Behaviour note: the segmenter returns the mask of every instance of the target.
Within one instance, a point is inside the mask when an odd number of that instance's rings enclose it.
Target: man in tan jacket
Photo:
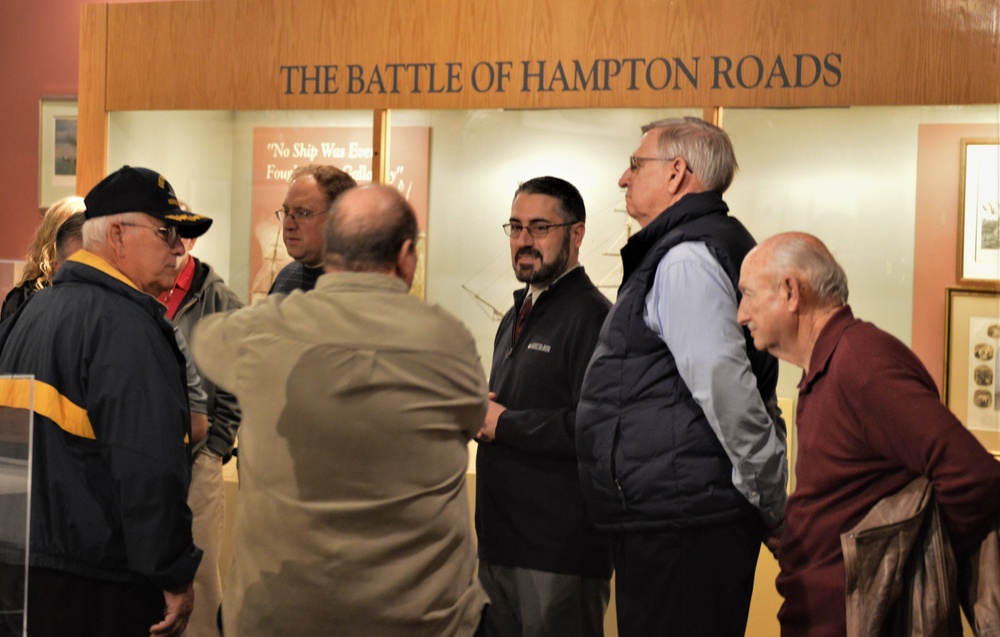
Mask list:
[[[208,378],[235,394],[244,411],[240,442],[240,487],[234,534],[234,558],[222,604],[226,637],[297,635],[469,637],[477,630],[487,598],[476,578],[465,483],[468,441],[478,432],[486,413],[486,383],[470,332],[450,314],[407,294],[415,273],[417,228],[413,211],[396,190],[379,185],[348,190],[333,203],[325,229],[325,269],[313,292],[271,297],[254,307],[204,318],[194,330],[195,359]]]

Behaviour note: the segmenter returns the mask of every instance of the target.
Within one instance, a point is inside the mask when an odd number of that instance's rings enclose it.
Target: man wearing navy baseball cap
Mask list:
[[[28,590],[28,634],[41,636],[60,635],[173,636],[182,634],[193,606],[192,581],[202,555],[191,539],[191,513],[185,500],[190,479],[190,419],[183,360],[164,310],[155,296],[171,287],[176,258],[185,252],[180,237],[196,237],[207,231],[212,219],[181,210],[170,183],[154,170],[124,166],[104,179],[87,194],[82,248],[61,266],[50,287],[38,293],[0,328],[0,374],[33,374],[35,422],[33,447]],[[0,379],[0,406],[31,408],[23,399],[26,379]]]
[[[85,197],[87,219],[129,212],[142,212],[176,228],[180,237],[195,238],[205,233],[213,223],[210,218],[183,210],[172,187],[163,176],[147,168],[125,166],[109,175],[94,187]]]

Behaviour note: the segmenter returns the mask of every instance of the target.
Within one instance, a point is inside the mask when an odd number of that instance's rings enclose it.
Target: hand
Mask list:
[[[164,620],[150,628],[150,637],[177,637],[183,633],[186,627],[194,605],[194,593],[192,583],[188,584],[175,591],[163,591],[165,601]]]
[[[483,441],[492,442],[495,438],[496,429],[499,417],[507,408],[495,402],[496,395],[494,392],[490,392],[487,412],[483,426],[476,436],[478,440]]]
[[[209,422],[206,414],[203,413],[191,412],[191,440],[193,445],[199,443],[206,438],[209,430]]]
[[[785,526],[784,519],[782,522],[773,528],[769,530],[767,535],[764,540],[764,544],[771,552],[775,559],[779,559],[779,553]]]

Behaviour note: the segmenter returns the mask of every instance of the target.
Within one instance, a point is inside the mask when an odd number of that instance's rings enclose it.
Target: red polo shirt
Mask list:
[[[173,319],[183,300],[190,289],[193,279],[195,268],[195,259],[190,257],[185,266],[176,278],[172,288],[158,297],[159,301],[167,306],[167,310],[166,315],[168,319]]]

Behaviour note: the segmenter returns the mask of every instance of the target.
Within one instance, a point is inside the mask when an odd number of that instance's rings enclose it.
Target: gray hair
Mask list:
[[[147,216],[145,213],[137,212],[126,212],[88,219],[84,222],[82,230],[82,244],[84,249],[90,250],[105,245],[107,241],[107,233],[110,226],[114,223],[137,223]]]
[[[666,159],[677,157],[683,158],[705,188],[710,191],[725,192],[731,184],[738,167],[731,140],[725,131],[703,120],[692,117],[659,120],[642,127],[643,134],[653,130],[658,131],[657,150],[659,157]]]
[[[845,272],[824,244],[816,237],[803,233],[787,233],[779,236],[780,240],[774,241],[770,263],[771,274],[776,277],[779,273],[795,270],[801,272],[820,305],[831,305],[838,306],[847,304],[849,293],[847,278]]]

